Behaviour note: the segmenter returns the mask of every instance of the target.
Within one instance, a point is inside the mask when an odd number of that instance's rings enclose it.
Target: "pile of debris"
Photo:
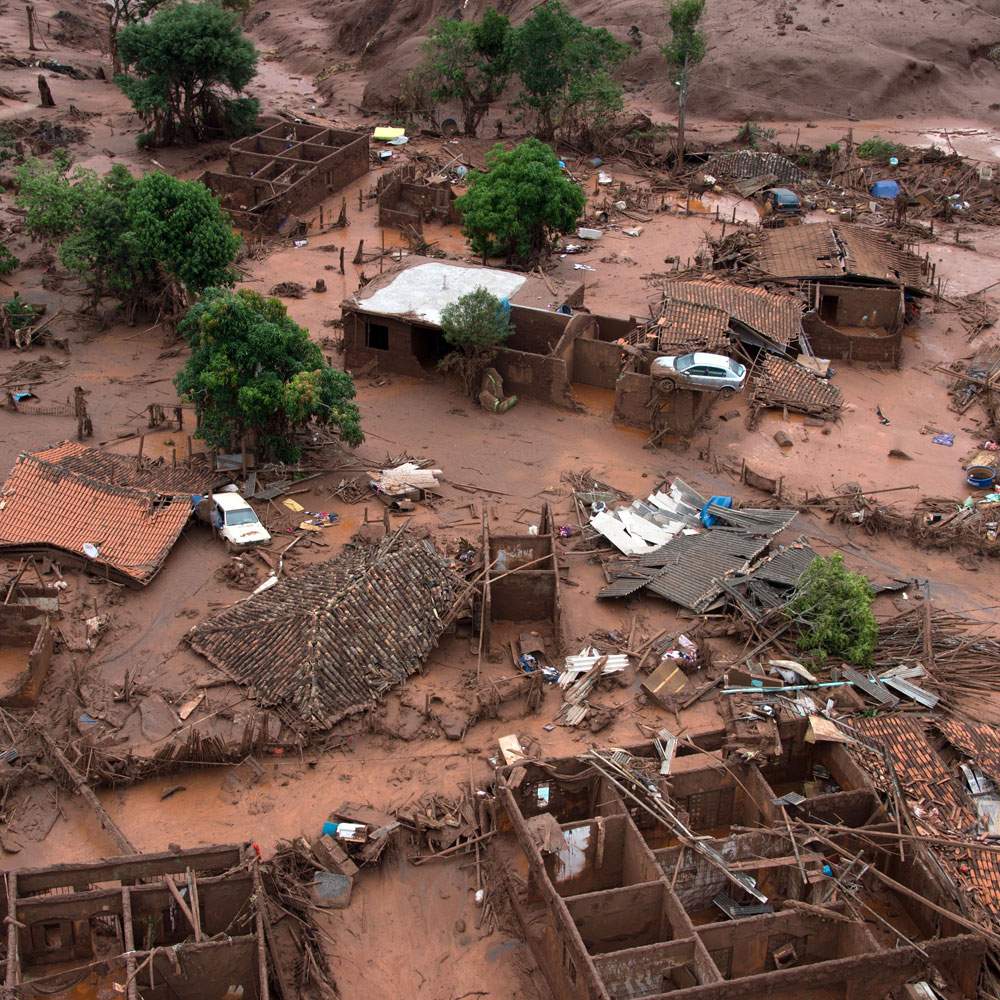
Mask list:
[[[751,411],[750,419],[751,427],[756,425],[760,411],[766,408],[775,408],[803,413],[826,420],[837,420],[843,406],[842,392],[826,379],[821,378],[802,365],[770,354],[761,356],[751,375],[750,403]]]
[[[993,556],[1000,554],[1000,494],[990,493],[977,500],[969,496],[965,501],[949,498],[923,497],[908,515],[866,493],[853,484],[842,492],[822,499],[821,507],[832,515],[833,521],[862,526],[869,535],[883,532],[908,539],[923,548],[938,549],[961,548],[980,555]]]

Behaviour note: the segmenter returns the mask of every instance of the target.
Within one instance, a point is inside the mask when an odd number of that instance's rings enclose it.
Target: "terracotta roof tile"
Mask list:
[[[76,442],[64,441],[57,445],[32,453],[38,460],[61,466],[65,469],[112,485],[133,487],[160,492],[192,495],[209,493],[214,481],[220,481],[220,476],[210,470],[206,464],[191,468],[184,466],[171,467],[160,461],[155,462],[145,459],[140,462],[133,457],[86,447]]]
[[[57,550],[87,561],[82,551],[85,543],[97,545],[101,554],[94,562],[125,581],[145,585],[154,577],[178,537],[192,511],[190,496],[175,497],[133,488],[117,486],[72,472],[27,453],[20,455],[0,495],[0,550]]]
[[[286,710],[311,728],[325,729],[350,714],[369,708],[418,669],[437,642],[460,584],[445,558],[431,544],[405,533],[388,537],[378,545],[354,545],[333,559],[309,568],[195,626],[186,636],[190,646],[240,683],[252,686],[260,703]]]
[[[833,278],[858,277],[923,289],[925,283],[920,258],[898,245],[884,232],[846,223],[823,222],[764,231],[755,258],[756,266],[766,274],[776,278]]]

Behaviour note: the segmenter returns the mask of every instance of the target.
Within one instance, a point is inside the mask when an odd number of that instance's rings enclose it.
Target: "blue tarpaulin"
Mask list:
[[[702,509],[700,516],[703,525],[707,528],[714,526],[717,521],[716,517],[709,513],[709,508],[713,505],[725,508],[733,508],[733,497],[729,496],[712,496]]]
[[[885,199],[895,199],[900,192],[900,187],[897,181],[889,179],[890,180],[881,180],[874,182],[870,189],[870,194],[876,198]]]

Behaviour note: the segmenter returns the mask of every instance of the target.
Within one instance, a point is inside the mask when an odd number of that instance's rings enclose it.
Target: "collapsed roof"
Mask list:
[[[668,281],[663,287],[665,300],[671,302],[684,302],[713,307],[725,313],[733,322],[784,348],[801,337],[803,308],[801,301],[789,295],[775,293],[759,287],[750,287],[720,280]]]
[[[305,570],[195,626],[186,637],[191,647],[242,685],[252,685],[257,701],[312,729],[326,729],[347,716],[371,708],[389,690],[417,671],[444,631],[444,621],[456,597],[460,580],[432,544],[403,531],[393,534],[377,545],[353,544],[336,558]]]
[[[44,460],[45,453],[21,453],[0,494],[0,551],[23,552],[51,552],[79,559],[90,571],[98,568],[112,578],[130,585],[146,585],[156,575],[192,512],[191,497],[118,485],[67,469],[63,465]]]
[[[887,233],[852,224],[837,222],[823,222],[762,231],[760,241],[753,256],[754,265],[767,276],[778,279],[839,279],[852,278],[922,290],[926,284],[922,260],[916,255],[895,243]]]
[[[705,173],[725,178],[744,179],[773,176],[777,182],[794,182],[804,180],[806,176],[805,171],[788,158],[778,153],[744,149],[738,151],[723,153],[709,160],[704,169]]]
[[[174,494],[201,495],[208,493],[219,478],[218,474],[212,473],[206,464],[202,466],[169,466],[161,461],[139,460],[133,457],[86,447],[76,442],[64,441],[56,445],[33,453],[37,459],[115,486],[123,486]]]

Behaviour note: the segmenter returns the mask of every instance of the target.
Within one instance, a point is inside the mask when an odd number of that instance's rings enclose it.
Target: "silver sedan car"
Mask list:
[[[716,391],[725,396],[731,396],[743,388],[747,377],[747,370],[745,366],[726,356],[716,354],[696,352],[680,356],[664,356],[656,358],[651,364],[651,374],[654,379],[667,381],[671,388],[682,388],[706,391]]]

